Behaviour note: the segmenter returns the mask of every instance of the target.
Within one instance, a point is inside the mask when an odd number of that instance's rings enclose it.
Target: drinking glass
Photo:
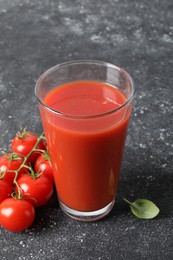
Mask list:
[[[38,102],[49,153],[53,169],[55,183],[60,207],[69,216],[78,220],[85,221],[94,221],[104,217],[109,213],[114,206],[125,141],[130,116],[132,109],[135,89],[133,81],[130,75],[122,69],[116,66],[106,62],[90,60],[68,62],[54,66],[41,75],[36,84],[35,91]],[[116,95],[120,95],[124,100],[118,107],[116,106],[108,110],[93,114],[89,112],[84,114],[79,113],[81,108],[87,105],[88,94],[94,103],[97,111],[97,101],[94,97],[95,93],[95,83],[107,103],[117,98]],[[61,109],[57,109],[46,101],[56,100],[55,96],[59,93],[63,90],[67,103],[75,100],[76,95],[81,94],[84,102],[81,107],[76,104],[76,108],[73,113],[66,112]],[[82,85],[77,94],[72,91],[75,84]],[[105,101],[103,104],[99,105],[104,107]]]

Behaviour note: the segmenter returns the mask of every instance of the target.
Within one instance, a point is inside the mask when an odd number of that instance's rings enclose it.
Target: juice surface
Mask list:
[[[50,107],[58,111],[71,115],[95,115],[104,113],[114,109],[120,106],[126,101],[125,96],[121,92],[114,88],[106,84],[99,82],[85,81],[83,82],[75,82],[69,83],[53,90],[46,96],[44,101]]]
[[[85,82],[72,82],[56,88],[49,92],[45,98],[44,101],[48,106],[57,111],[73,116],[79,116],[79,118],[74,118],[64,117],[46,110],[41,112],[42,120],[52,164],[54,169],[55,182],[59,199],[67,206],[73,209],[81,211],[91,211],[98,210],[106,206],[113,201],[115,197],[121,163],[129,116],[125,116],[125,110],[121,109],[111,115],[107,114],[103,117],[89,118],[82,118],[82,116],[103,114],[115,109],[122,105],[126,101],[126,97],[118,89],[103,83],[99,82],[83,81]]]

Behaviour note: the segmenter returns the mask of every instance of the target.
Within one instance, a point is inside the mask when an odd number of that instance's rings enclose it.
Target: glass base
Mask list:
[[[105,216],[109,214],[113,207],[115,202],[115,200],[113,200],[113,201],[103,208],[95,211],[87,212],[79,211],[72,209],[68,207],[60,201],[59,202],[60,207],[65,214],[74,219],[77,220],[85,222],[91,222],[96,221],[100,219],[105,217]]]

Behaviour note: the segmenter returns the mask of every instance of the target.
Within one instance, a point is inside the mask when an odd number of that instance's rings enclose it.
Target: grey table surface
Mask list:
[[[39,135],[42,131],[42,127],[36,99],[34,93],[35,82],[42,72],[55,65],[66,61],[82,59],[93,59],[111,62],[127,70],[133,77],[136,87],[135,103],[129,128],[115,207],[109,216],[100,221],[92,223],[82,223],[71,219],[64,215],[58,206],[56,194],[46,206],[37,210],[36,219],[32,227],[21,233],[12,233],[0,227],[0,260],[19,259],[23,260],[60,259],[66,260],[71,259],[104,259],[133,260],[137,259],[162,260],[173,259],[173,115],[173,0],[140,0],[79,0],[0,0],[0,150],[8,150],[9,142],[21,126],[26,126],[28,130],[36,131]],[[161,211],[158,217],[152,220],[140,220],[134,217],[124,202],[123,197],[133,200],[143,197],[150,199],[158,205]]]

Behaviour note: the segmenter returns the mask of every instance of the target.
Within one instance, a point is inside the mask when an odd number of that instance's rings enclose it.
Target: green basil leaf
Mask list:
[[[142,199],[138,199],[132,203],[126,199],[124,199],[130,206],[132,213],[137,217],[141,219],[152,219],[156,217],[159,213],[160,211],[158,207],[151,201],[147,199],[141,198]]]

